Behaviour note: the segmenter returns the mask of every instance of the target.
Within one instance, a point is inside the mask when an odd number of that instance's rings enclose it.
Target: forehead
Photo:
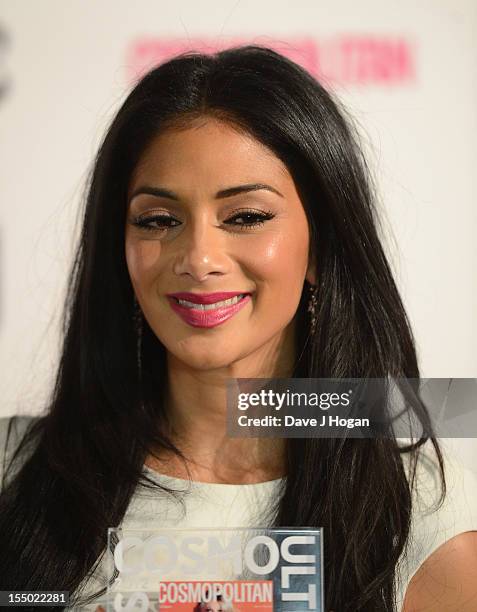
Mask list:
[[[169,128],[157,135],[144,151],[131,177],[131,189],[143,182],[154,181],[165,183],[169,181],[190,181],[191,176],[197,181],[203,181],[215,185],[262,181],[268,179],[283,183],[292,179],[285,164],[267,147],[254,137],[231,124],[221,120],[207,117],[194,120],[190,124],[179,128]]]

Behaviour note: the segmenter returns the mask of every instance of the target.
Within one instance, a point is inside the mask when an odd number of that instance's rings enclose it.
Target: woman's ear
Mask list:
[[[317,285],[317,268],[316,259],[314,253],[311,253],[309,257],[309,261],[305,277],[308,282],[312,285]]]

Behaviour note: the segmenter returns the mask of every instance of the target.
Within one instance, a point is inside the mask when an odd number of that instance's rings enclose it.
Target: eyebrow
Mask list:
[[[261,183],[254,183],[252,184],[247,184],[231,187],[218,191],[215,195],[215,199],[222,199],[245,193],[261,190],[267,190],[281,197],[284,197],[279,191],[267,184]],[[144,194],[171,199],[178,202],[180,198],[173,192],[167,189],[161,187],[141,186],[134,191],[129,201],[141,194]]]

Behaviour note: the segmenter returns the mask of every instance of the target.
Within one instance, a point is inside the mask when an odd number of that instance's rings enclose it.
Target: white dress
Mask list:
[[[146,530],[153,527],[200,528],[266,526],[269,502],[274,499],[283,483],[283,478],[262,483],[241,485],[192,482],[159,474],[144,465],[144,470],[150,478],[173,489],[188,491],[184,498],[185,507],[167,495],[138,486],[121,524],[123,528]],[[438,479],[437,462],[427,443],[418,465],[418,486],[414,491],[414,509],[407,558],[401,557],[396,577],[398,608],[400,611],[409,581],[426,558],[447,540],[460,533],[477,529],[477,474],[462,465],[460,461],[448,451],[446,440],[440,440],[445,459],[448,491],[444,504],[435,512],[430,511],[438,496]],[[82,595],[97,592],[107,584],[108,572],[101,563],[93,577],[81,585]],[[8,449],[8,455],[31,419],[23,416],[19,421],[15,437]],[[2,418],[0,422],[0,453],[2,458],[9,418]],[[91,610],[106,600],[104,596],[82,609]],[[404,466],[408,474],[408,455],[403,455]]]

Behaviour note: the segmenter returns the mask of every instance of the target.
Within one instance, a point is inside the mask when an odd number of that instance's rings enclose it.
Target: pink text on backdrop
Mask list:
[[[334,87],[342,85],[393,86],[413,83],[416,76],[416,67],[415,46],[411,40],[404,36],[377,34],[337,34],[326,38],[318,39],[310,37],[283,40],[234,38],[222,39],[218,42],[211,38],[186,39],[182,38],[138,37],[128,45],[126,64],[128,81],[132,83],[156,65],[179,53],[191,50],[210,53],[229,47],[244,44],[256,44],[270,47],[298,63],[328,85]]]

